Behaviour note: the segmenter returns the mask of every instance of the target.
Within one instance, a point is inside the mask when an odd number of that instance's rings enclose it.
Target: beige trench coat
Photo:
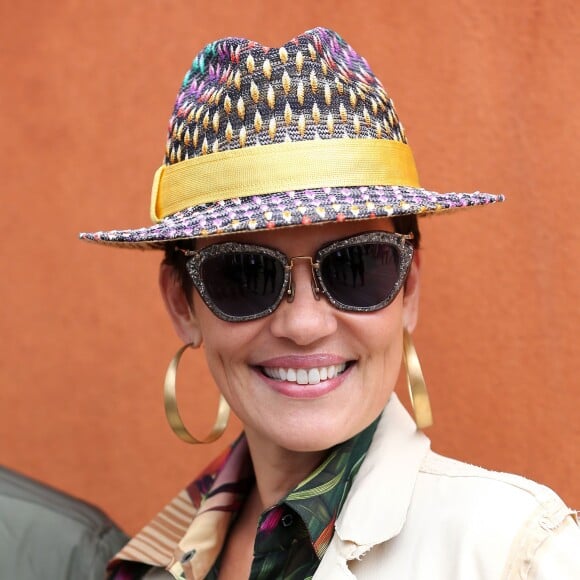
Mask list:
[[[394,580],[580,580],[580,533],[576,512],[568,508],[552,490],[521,477],[489,471],[440,456],[431,451],[428,438],[416,430],[414,422],[394,395],[386,408],[369,450],[336,523],[335,534],[313,580],[375,580],[384,578]]]

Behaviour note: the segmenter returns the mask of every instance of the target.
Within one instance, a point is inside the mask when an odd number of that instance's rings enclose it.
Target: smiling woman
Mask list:
[[[553,491],[520,477],[483,470],[434,454],[423,430],[432,420],[426,389],[411,338],[419,315],[420,264],[417,216],[502,201],[503,197],[482,193],[437,193],[420,187],[412,155],[393,103],[367,64],[337,33],[318,27],[275,49],[245,39],[228,38],[211,43],[198,54],[183,81],[170,122],[165,162],[155,175],[151,206],[154,225],[136,230],[117,230],[80,235],[86,240],[116,246],[166,250],[159,277],[162,294],[176,332],[184,344],[170,365],[164,385],[169,422],[182,440],[197,442],[181,422],[174,395],[177,366],[185,349],[203,344],[209,368],[222,397],[216,424],[206,440],[214,440],[224,429],[229,407],[240,417],[244,431],[225,455],[216,460],[120,551],[110,565],[110,578],[263,579],[403,578],[452,580],[514,578],[573,579],[580,569],[580,532],[573,513]],[[393,393],[402,362],[406,367],[415,414],[414,422]]]
[[[401,362],[403,322],[411,332],[416,321],[418,302],[418,267],[411,264],[412,250],[402,235],[386,232],[391,225],[387,218],[303,228],[298,236],[293,229],[236,234],[237,243],[200,240],[200,246],[216,252],[239,252],[248,241],[255,250],[274,246],[288,256],[318,256],[316,262],[296,261],[292,271],[292,300],[279,300],[280,290],[272,294],[273,304],[262,309],[263,286],[249,283],[238,276],[236,294],[257,295],[256,306],[262,310],[251,322],[244,318],[232,328],[232,313],[225,315],[208,306],[212,295],[210,288],[194,295],[191,310],[180,286],[175,287],[176,277],[170,268],[164,267],[161,274],[163,291],[178,334],[185,343],[200,344],[202,339],[210,369],[222,393],[244,425],[246,437],[257,445],[268,442],[290,451],[316,451],[320,462],[325,450],[354,436],[379,416],[394,388]],[[333,273],[325,281],[324,263],[346,247],[357,248],[363,253],[368,252],[362,272],[356,275],[350,264],[343,272]],[[367,306],[337,302],[337,290],[350,297],[353,288],[360,297],[361,274],[365,278],[364,289],[376,284],[374,300]],[[224,277],[238,271],[238,265],[221,263]],[[317,292],[316,276],[327,290]],[[385,259],[386,250],[402,258]],[[407,279],[407,290],[404,294],[397,291]],[[300,479],[308,474],[309,470],[295,475]],[[231,303],[232,310],[241,304],[238,300]],[[284,280],[274,282],[283,289]],[[320,380],[320,373],[326,373],[326,380]],[[225,283],[215,286],[219,293]],[[286,375],[285,381],[274,375]],[[330,292],[330,298],[319,297]]]

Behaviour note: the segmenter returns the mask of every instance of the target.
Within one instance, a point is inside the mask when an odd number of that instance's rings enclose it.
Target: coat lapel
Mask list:
[[[430,448],[430,441],[417,427],[396,396],[392,396],[384,411],[370,447],[357,475],[336,523],[334,536],[313,580],[344,578],[356,578],[348,569],[348,561],[360,558],[375,545],[385,542],[399,534],[405,523],[417,476],[421,465]]]

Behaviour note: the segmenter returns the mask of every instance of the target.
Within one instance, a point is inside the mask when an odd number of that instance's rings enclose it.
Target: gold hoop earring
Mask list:
[[[431,407],[427,389],[419,361],[411,336],[408,331],[404,328],[403,337],[403,343],[404,359],[407,377],[407,384],[417,427],[423,429],[432,425],[433,420]]]
[[[164,399],[165,411],[167,419],[171,428],[180,439],[191,444],[203,444],[212,442],[218,439],[226,429],[230,413],[230,409],[228,404],[221,394],[216,420],[209,434],[204,439],[199,439],[193,436],[186,428],[179,414],[176,396],[176,383],[177,369],[182,355],[186,349],[193,346],[193,343],[189,343],[179,349],[169,364],[166,374],[164,384]]]

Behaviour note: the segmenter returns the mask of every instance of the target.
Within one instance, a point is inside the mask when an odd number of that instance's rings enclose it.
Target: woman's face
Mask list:
[[[291,451],[321,451],[352,437],[371,423],[381,412],[394,388],[401,364],[403,326],[412,331],[416,321],[418,296],[418,266],[415,258],[407,282],[407,286],[387,308],[372,313],[355,313],[338,311],[323,296],[317,301],[311,287],[312,274],[308,260],[299,260],[291,273],[296,288],[293,302],[283,301],[273,314],[255,321],[233,323],[220,320],[207,307],[195,291],[192,314],[182,304],[171,306],[178,293],[162,275],[162,287],[178,332],[185,342],[203,340],[210,370],[220,390],[245,427],[248,437],[271,443]],[[313,256],[322,245],[337,239],[371,230],[392,230],[392,224],[387,219],[284,229],[276,231],[241,234],[220,238],[219,242],[231,240],[275,247],[289,256]],[[298,382],[286,380],[289,375],[297,374]],[[216,241],[200,240],[200,248]],[[307,378],[311,384],[298,384]]]

